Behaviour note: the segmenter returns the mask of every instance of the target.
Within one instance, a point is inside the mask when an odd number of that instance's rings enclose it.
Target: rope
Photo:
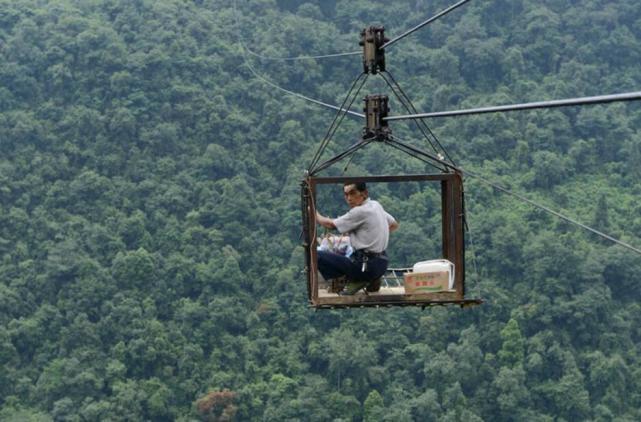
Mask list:
[[[308,171],[317,164],[319,159],[323,152],[329,142],[329,139],[334,135],[335,131],[334,127],[339,117],[341,112],[336,113],[333,120],[328,128],[327,132],[325,135],[312,159],[312,160],[308,168]],[[358,82],[363,76],[365,74],[361,73],[357,77],[353,82],[351,86],[341,104],[341,108],[343,108],[348,100],[354,88]]]
[[[461,0],[461,1],[440,12],[436,15],[430,18],[409,30],[397,37],[393,39],[382,45],[379,49],[383,49],[390,46],[398,41],[430,23],[468,2],[470,0]]]

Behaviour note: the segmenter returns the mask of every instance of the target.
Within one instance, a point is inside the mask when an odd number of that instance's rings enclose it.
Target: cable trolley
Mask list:
[[[409,99],[398,85],[385,69],[384,50],[380,48],[386,41],[383,27],[370,27],[362,30],[360,44],[363,48],[363,73],[356,78],[302,182],[301,197],[303,244],[305,251],[305,271],[307,278],[308,298],[311,306],[319,309],[355,307],[458,305],[462,307],[482,304],[482,298],[465,298],[465,217],[463,179],[462,174],[451,162],[444,159],[444,149],[427,152],[394,137],[386,119],[389,111],[389,100],[387,95],[367,95],[364,100],[364,116],[365,124],[358,143],[322,163],[318,162],[323,150],[357,96],[369,74],[380,74],[409,112],[414,109]],[[441,261],[449,264],[452,268],[448,272],[449,282],[447,286],[430,286],[430,273],[426,271],[425,276],[413,272],[413,268],[398,267],[391,263],[381,281],[380,290],[373,292],[361,291],[353,295],[339,295],[328,280],[323,280],[319,273],[317,260],[319,241],[316,217],[316,200],[319,186],[330,184],[349,184],[358,182],[393,182],[397,183],[418,182],[439,184],[441,197]],[[440,172],[429,174],[338,176],[327,177],[319,176],[319,172],[350,157],[357,151],[373,142],[382,143],[432,165]],[[424,123],[418,127],[424,134],[431,133]],[[360,87],[353,93],[355,86]]]

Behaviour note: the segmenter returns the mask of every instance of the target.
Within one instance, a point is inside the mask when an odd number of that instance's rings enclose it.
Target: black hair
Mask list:
[[[360,191],[358,192],[363,192],[367,190],[367,187],[365,182],[346,182],[345,181],[344,186],[353,185],[355,186],[356,190]]]

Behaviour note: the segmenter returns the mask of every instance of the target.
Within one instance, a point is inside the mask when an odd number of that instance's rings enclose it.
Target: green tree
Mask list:
[[[524,342],[518,323],[515,319],[510,319],[506,325],[501,331],[501,337],[503,341],[501,349],[498,353],[499,359],[503,365],[510,367],[514,367],[518,365],[522,365],[524,360]]]

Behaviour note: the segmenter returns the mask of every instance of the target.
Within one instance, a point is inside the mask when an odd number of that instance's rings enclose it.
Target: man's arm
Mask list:
[[[316,220],[318,224],[329,229],[335,229],[336,227],[332,219],[322,216],[317,210],[316,215]]]
[[[393,221],[393,222],[389,224],[389,232],[391,233],[395,231],[399,228],[400,224],[396,221]]]

